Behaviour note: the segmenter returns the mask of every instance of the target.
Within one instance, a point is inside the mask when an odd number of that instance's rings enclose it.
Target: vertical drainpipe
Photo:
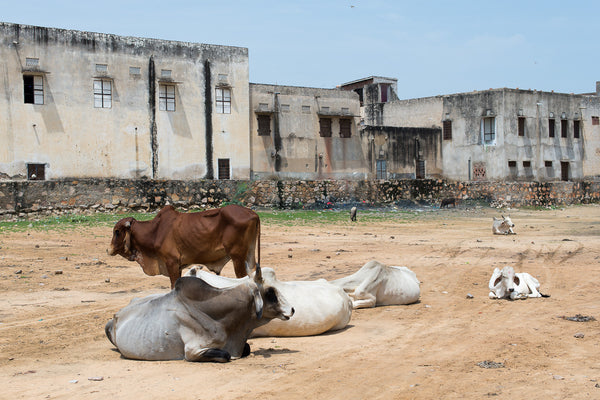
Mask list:
[[[279,103],[278,92],[274,92],[274,111],[273,115],[274,123],[274,137],[275,159],[275,163],[274,168],[277,173],[281,170],[281,159],[280,152],[282,149],[282,143],[280,131],[279,120]]]
[[[213,156],[213,136],[212,113],[212,93],[211,72],[209,60],[206,60],[204,64],[205,92],[205,138],[206,160],[206,172],[205,179],[214,179]]]
[[[154,58],[152,55],[149,60],[148,76],[149,84],[149,101],[150,123],[150,134],[151,154],[152,176],[153,180],[157,178],[158,164],[158,143],[157,138],[156,115],[156,79]]]

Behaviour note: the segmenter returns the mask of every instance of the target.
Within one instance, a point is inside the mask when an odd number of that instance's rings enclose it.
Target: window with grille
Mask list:
[[[23,75],[24,83],[24,102],[30,104],[44,104],[43,81],[43,76],[39,75]]]
[[[525,121],[526,121],[525,117],[518,117],[518,136],[525,136]]]
[[[376,179],[387,179],[387,165],[386,160],[376,160]]]
[[[159,87],[159,110],[164,111],[176,111],[175,94],[175,85],[170,85],[161,84]]]
[[[261,136],[270,136],[271,131],[270,126],[271,128],[271,119],[270,115],[266,114],[259,114],[258,116],[257,114],[258,130],[258,135]]]
[[[563,138],[567,138],[568,136],[568,122],[566,119],[562,119],[561,122],[561,137]]]
[[[451,140],[452,138],[452,121],[450,120],[446,120],[444,121],[443,122],[443,140]]]
[[[351,136],[351,120],[349,119],[341,119],[339,120],[340,128],[340,137],[345,138],[350,138]]]
[[[27,165],[27,174],[28,180],[45,180],[45,164],[29,163]]]
[[[495,117],[487,117],[482,119],[482,125],[484,144],[488,145],[495,144]]]
[[[550,119],[548,120],[549,126],[548,124],[549,132],[549,137],[555,137],[555,121],[554,119]]]
[[[332,127],[332,122],[331,118],[320,118],[319,121],[320,126],[320,130],[319,132],[321,137],[331,137],[332,135],[332,130],[331,125]]]
[[[98,79],[94,81],[94,108],[111,108],[112,104],[112,80]]]
[[[231,114],[231,89],[227,88],[216,88],[216,113]]]
[[[230,179],[230,160],[228,159],[218,159],[218,179],[221,180],[225,180]]]
[[[574,120],[573,123],[573,137],[576,138],[580,138],[580,121],[578,120]]]

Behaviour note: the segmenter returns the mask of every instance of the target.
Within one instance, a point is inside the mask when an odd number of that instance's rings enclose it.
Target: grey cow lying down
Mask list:
[[[353,300],[353,308],[363,308],[387,305],[404,305],[414,303],[418,301],[420,296],[420,283],[415,273],[406,267],[400,266],[387,266],[377,261],[373,260],[368,262],[355,273],[349,276],[335,280],[329,282],[332,284],[341,287]]]
[[[227,288],[217,288],[200,279],[192,277],[183,277],[177,280],[174,289],[166,294],[151,295],[140,299],[133,299],[129,305],[122,309],[106,324],[105,331],[108,338],[126,358],[145,360],[166,360],[185,359],[189,361],[203,361],[224,362],[249,355],[250,349],[246,341],[254,329],[269,322],[272,318],[289,319],[295,312],[274,287],[263,283],[260,267],[257,267],[254,278],[246,277],[241,279],[238,285]]]
[[[539,292],[540,284],[538,280],[528,273],[515,273],[513,267],[509,266],[505,266],[502,270],[495,268],[489,283],[490,292],[489,297],[493,299],[502,299],[504,298],[513,300],[518,299],[526,299],[532,297],[550,297]]]
[[[305,336],[316,335],[326,332],[345,328],[351,319],[352,309],[352,300],[342,289],[329,283],[323,279],[312,281],[278,281],[272,268],[261,268],[262,274],[265,283],[277,289],[278,291],[295,310],[294,315],[288,320],[273,319],[266,324],[256,328],[251,336],[255,337],[262,336]],[[196,276],[216,287],[226,287],[239,284],[239,279],[222,277],[203,270],[198,267],[192,267],[184,276]]]

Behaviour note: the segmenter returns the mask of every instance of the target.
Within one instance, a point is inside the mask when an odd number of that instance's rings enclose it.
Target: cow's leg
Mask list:
[[[171,284],[171,289],[173,289],[175,285],[175,283],[181,276],[181,271],[180,266],[177,262],[171,261],[166,263],[166,267],[168,272]]]
[[[231,358],[230,354],[226,351],[221,349],[213,348],[196,348],[186,345],[185,350],[185,358],[187,361],[200,362],[220,362],[222,363],[229,362]]]
[[[361,284],[355,290],[350,296],[352,297],[353,309],[361,308],[370,308],[376,306],[376,296],[371,293],[365,289],[365,285]]]

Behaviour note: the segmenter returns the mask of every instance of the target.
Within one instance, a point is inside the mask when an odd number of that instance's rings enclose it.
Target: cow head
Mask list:
[[[514,293],[515,289],[520,283],[519,277],[515,274],[514,269],[510,266],[505,266],[502,270],[495,268],[492,278],[490,282],[490,290],[493,290],[498,298],[510,297],[513,298],[512,294]]]
[[[515,226],[510,217],[502,216],[503,219],[502,226],[508,229],[511,228],[512,228]]]
[[[133,217],[128,217],[117,222],[113,230],[113,236],[107,253],[112,256],[116,255],[120,255],[132,261],[134,259],[135,255],[132,250],[131,245],[131,224],[135,221]]]
[[[264,280],[260,266],[257,263],[255,272],[252,281],[256,286],[253,290],[257,318],[260,319],[263,317],[268,320],[276,318],[283,320],[289,320],[293,315],[295,311],[289,304],[276,287],[276,281],[270,277]]]

